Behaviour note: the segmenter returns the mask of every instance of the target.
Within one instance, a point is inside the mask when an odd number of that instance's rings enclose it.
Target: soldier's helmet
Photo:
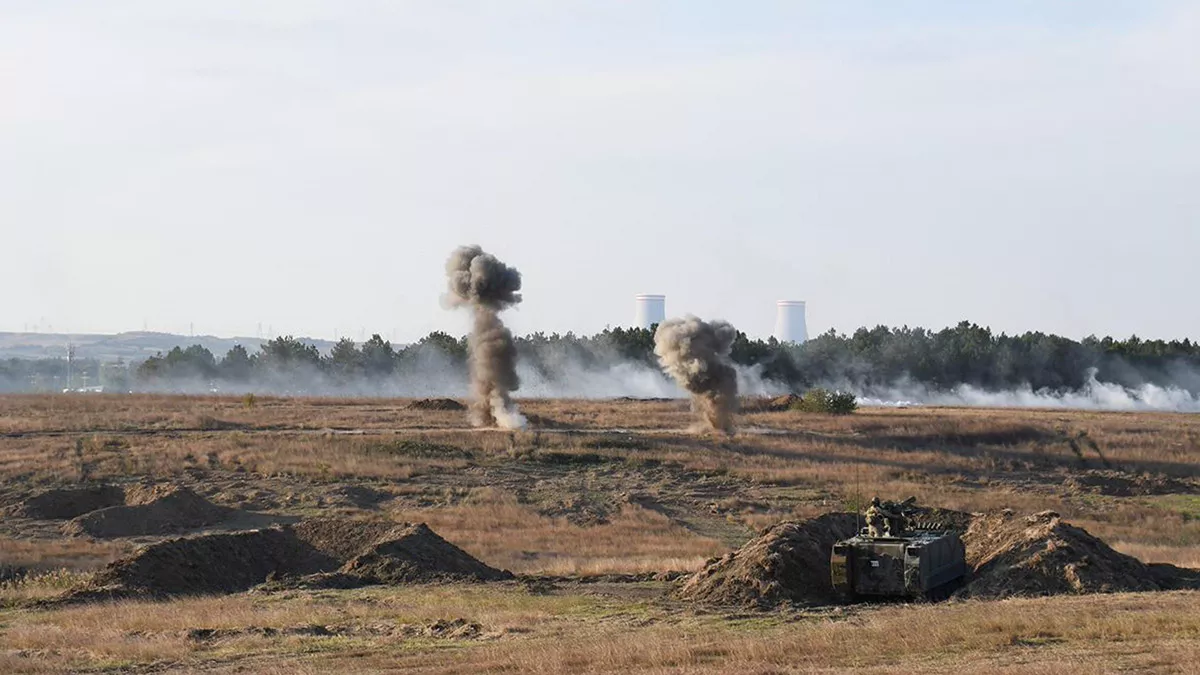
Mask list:
[[[881,506],[881,502],[879,497],[877,496],[872,499],[871,504],[873,506],[877,507]]]

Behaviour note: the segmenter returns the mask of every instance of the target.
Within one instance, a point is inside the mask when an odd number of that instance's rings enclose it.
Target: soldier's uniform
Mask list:
[[[874,497],[866,512],[866,520],[868,528],[868,534],[872,537],[881,537],[886,536],[887,520],[885,513],[878,497]]]
[[[901,537],[906,529],[905,524],[907,519],[901,511],[900,506],[889,501],[885,506],[886,529],[888,536],[895,537]]]
[[[900,503],[891,501],[883,502],[881,507],[886,521],[886,528],[888,536],[897,537],[903,536],[904,532],[908,529],[909,520],[905,513],[906,508],[915,502],[915,498],[912,497]]]

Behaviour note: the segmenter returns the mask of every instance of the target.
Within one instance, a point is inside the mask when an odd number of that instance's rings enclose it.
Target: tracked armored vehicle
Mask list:
[[[910,501],[900,505],[885,503],[880,512],[887,515],[887,526],[880,527],[873,523],[863,528],[857,536],[835,543],[831,557],[831,584],[847,601],[896,598],[927,599],[943,599],[955,590],[968,573],[963,542],[957,533],[934,524],[919,524],[911,518],[914,511]],[[872,522],[873,513],[868,510],[868,523]],[[872,505],[880,506],[877,499]]]

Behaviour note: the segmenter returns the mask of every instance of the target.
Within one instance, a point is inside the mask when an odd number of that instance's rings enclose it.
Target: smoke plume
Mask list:
[[[655,334],[655,352],[664,370],[692,395],[694,406],[712,429],[732,432],[737,403],[737,373],[729,354],[737,332],[733,326],[723,321],[706,322],[690,315],[684,318],[670,319],[660,324]]]
[[[445,264],[449,291],[443,299],[449,307],[469,307],[473,315],[472,327],[468,340],[472,400],[471,407],[471,422],[476,426],[498,426],[502,428],[522,428],[526,423],[511,399],[511,393],[519,388],[519,379],[516,370],[516,349],[512,335],[500,319],[499,312],[520,302],[521,277],[517,270],[506,265],[477,246],[464,246],[455,250]]]

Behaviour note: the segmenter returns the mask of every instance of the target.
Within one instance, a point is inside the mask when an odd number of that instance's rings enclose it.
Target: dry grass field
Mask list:
[[[408,409],[410,401],[83,395],[0,397],[0,570],[0,672],[523,672],[772,673],[797,672],[1195,672],[1200,659],[1200,595],[1193,591],[756,610],[692,605],[672,597],[672,572],[696,571],[709,558],[735,549],[771,523],[855,508],[873,495],[972,512],[1007,508],[1026,514],[1049,509],[1142,561],[1200,568],[1200,415],[927,408],[867,409],[843,417],[787,412],[742,414],[734,436],[694,434],[687,403],[672,401],[523,401],[532,426],[520,432],[469,429],[463,412]],[[503,582],[414,584],[346,589],[262,588],[230,595],[71,604],[46,603],[108,563],[164,535],[100,538],[63,532],[64,520],[29,516],[20,506],[46,490],[148,482],[184,486],[233,514],[221,523],[189,531],[234,531],[317,516],[421,522],[480,560],[520,576]]]

